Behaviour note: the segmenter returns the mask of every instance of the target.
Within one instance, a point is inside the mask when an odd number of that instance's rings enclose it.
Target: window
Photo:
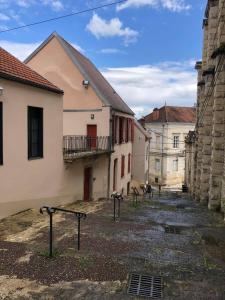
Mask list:
[[[122,117],[120,117],[119,120],[119,142],[120,144],[124,142],[124,121]]]
[[[125,157],[123,154],[121,157],[121,178],[125,177],[124,176],[125,170]]]
[[[28,159],[37,158],[42,158],[43,156],[43,108],[33,107],[28,106]]]
[[[132,172],[131,171],[131,154],[128,154],[128,173]]]
[[[3,106],[1,101],[0,103],[0,165],[4,164],[3,163]]]
[[[156,148],[159,149],[160,149],[160,136],[158,135],[156,135]]]
[[[173,161],[173,171],[178,171],[178,159],[174,160]]]
[[[175,135],[173,138],[173,148],[179,148],[179,136]]]
[[[156,171],[160,171],[160,159],[155,159],[155,169]]]

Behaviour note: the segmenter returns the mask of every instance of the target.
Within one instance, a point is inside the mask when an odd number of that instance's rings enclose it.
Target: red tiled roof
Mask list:
[[[164,122],[174,122],[191,123],[195,123],[196,121],[196,109],[193,107],[186,107],[166,106],[162,106],[164,107],[154,109],[153,112],[146,116],[144,118],[145,123]]]
[[[57,87],[26,65],[2,48],[0,46],[0,77],[33,86],[51,91],[62,95],[63,91]]]

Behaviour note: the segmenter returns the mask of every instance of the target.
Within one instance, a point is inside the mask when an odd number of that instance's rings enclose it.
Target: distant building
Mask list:
[[[132,159],[132,186],[137,186],[135,187],[139,188],[141,184],[146,184],[144,183],[148,182],[149,176],[149,160],[150,140],[151,138],[149,133],[140,125],[138,121],[135,120],[134,127],[134,136],[133,151],[131,159]]]
[[[151,135],[151,140],[149,156],[150,163],[149,170],[149,180],[152,185],[161,185],[169,187],[180,187],[184,181],[185,167],[185,139],[189,131],[194,129],[195,125],[196,115],[195,108],[191,107],[182,107],[164,106],[159,109],[155,108],[152,113],[151,113],[140,120],[141,123]]]

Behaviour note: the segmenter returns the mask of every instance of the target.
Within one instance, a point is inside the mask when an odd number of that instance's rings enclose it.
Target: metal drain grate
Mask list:
[[[159,277],[154,277],[149,275],[145,275],[134,273],[133,272],[130,276],[128,289],[127,293],[131,295],[140,296],[151,298],[162,298],[162,286],[163,286],[162,282],[162,278],[158,276]]]
[[[176,226],[172,226],[166,225],[164,228],[166,233],[176,234],[180,234],[181,233],[181,229],[180,228]]]

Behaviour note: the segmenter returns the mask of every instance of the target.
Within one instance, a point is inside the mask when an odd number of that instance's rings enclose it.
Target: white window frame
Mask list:
[[[155,159],[155,171],[158,172],[159,172],[161,167],[161,163],[160,159]]]
[[[180,136],[178,135],[174,135],[173,138],[173,148],[178,149],[179,148],[180,140]]]

